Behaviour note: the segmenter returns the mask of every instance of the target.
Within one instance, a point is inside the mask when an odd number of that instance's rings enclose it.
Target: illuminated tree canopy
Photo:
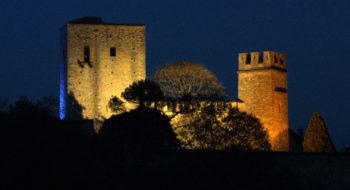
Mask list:
[[[201,65],[188,62],[177,62],[172,64],[168,64],[164,67],[156,71],[155,75],[155,79],[160,85],[163,92],[165,96],[175,99],[180,99],[185,96],[189,96],[194,99],[209,100],[221,100],[227,97],[223,86],[218,80],[216,76],[207,69]]]
[[[176,117],[172,124],[177,137],[180,141],[183,148],[188,149],[199,149],[222,150],[230,150],[232,149],[250,151],[252,150],[257,151],[267,151],[271,150],[271,146],[269,142],[267,133],[257,118],[244,112],[240,112],[237,108],[217,107],[212,105],[208,105],[195,112],[178,115],[177,122],[176,121]]]

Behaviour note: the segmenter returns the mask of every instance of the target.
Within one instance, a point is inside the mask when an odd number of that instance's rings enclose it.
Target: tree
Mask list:
[[[174,129],[178,136],[183,148],[190,149],[200,149],[223,150],[237,149],[240,150],[252,150],[267,151],[271,149],[271,146],[268,141],[267,133],[263,128],[258,119],[244,112],[240,112],[237,108],[226,107],[224,103],[221,105],[210,104],[200,109],[202,110],[191,113],[178,115],[182,118],[175,119]]]
[[[53,116],[52,110],[50,109],[51,107],[43,103],[44,101],[37,100],[36,103],[35,103],[27,98],[28,97],[23,96],[18,99],[14,104],[9,106],[9,113],[11,117],[22,118],[33,119],[37,119],[52,118]]]
[[[5,111],[6,111],[6,110],[8,106],[8,100],[6,99],[4,99],[0,97],[0,112]]]
[[[126,111],[126,109],[124,105],[124,102],[119,99],[119,98],[115,96],[111,96],[113,97],[109,100],[108,105],[112,112],[116,113],[117,114],[121,113]]]
[[[303,143],[304,152],[335,152],[336,150],[331,139],[327,128],[324,120],[318,112],[314,112],[312,116],[309,123],[308,127],[306,131],[306,135],[304,140]]]
[[[290,129],[289,130],[289,151],[292,152],[303,152],[303,148],[302,143],[303,142],[304,130],[302,128],[298,128],[296,133],[294,130]]]
[[[132,151],[151,150],[163,150],[176,149],[178,145],[178,141],[176,138],[175,134],[172,130],[170,123],[170,118],[162,114],[159,110],[146,108],[147,107],[139,107],[136,109],[119,115],[115,115],[105,121],[99,133],[99,137],[102,143],[106,147],[111,147],[106,150],[112,152],[116,150]]]
[[[213,105],[208,106],[204,107],[200,110],[193,112],[183,113],[175,117],[181,117],[179,118],[175,118],[174,121],[179,121],[176,123],[174,123],[174,128],[175,132],[178,136],[183,148],[188,149],[207,149],[212,150],[227,149],[223,145],[222,141],[226,131],[221,126],[216,114],[215,113],[215,109]]]
[[[227,116],[223,120],[223,125],[229,132],[230,138],[232,141],[233,146],[237,147],[242,150],[266,151],[271,151],[271,146],[268,140],[268,135],[266,131],[263,127],[259,120],[250,114],[248,114],[245,112],[241,112],[236,108],[231,108]]]
[[[134,82],[132,85],[125,89],[126,90],[122,93],[122,97],[129,101],[134,102],[138,102],[142,106],[144,101],[159,101],[164,99],[164,96],[159,85],[159,84],[148,79],[144,80],[141,80],[137,82]]]
[[[51,93],[50,95],[45,97],[41,100],[37,100],[37,105],[39,105],[39,106],[50,110],[50,111],[53,116],[58,117],[59,113],[59,102],[58,98],[55,97],[54,94]]]
[[[155,75],[155,79],[160,85],[162,90],[166,96],[175,99],[180,99],[184,96],[193,98],[199,100],[224,100],[227,96],[225,92],[222,84],[218,81],[217,77],[213,74],[207,69],[201,65],[188,62],[177,62],[172,64],[168,64],[164,67],[157,70]]]

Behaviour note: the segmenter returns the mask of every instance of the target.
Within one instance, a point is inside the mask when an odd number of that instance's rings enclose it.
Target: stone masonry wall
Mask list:
[[[243,110],[256,116],[261,122],[268,132],[272,149],[276,151],[288,151],[289,147],[288,130],[289,128],[288,113],[287,78],[286,63],[285,55],[271,51],[266,51],[261,54],[259,52],[245,53],[239,54],[238,86],[238,98],[243,101],[245,105],[245,109]]]
[[[105,24],[91,24],[67,23],[67,50],[68,56],[67,65],[67,95],[73,97],[77,104],[82,105],[82,115],[84,119],[101,119],[110,117],[112,113],[108,107],[108,102],[113,95],[120,97],[121,93],[130,85],[136,81],[145,79],[146,75],[145,62],[145,25],[127,25]],[[84,47],[89,45],[90,51],[90,63],[84,63]],[[116,56],[110,56],[110,50],[113,46],[116,50]],[[74,114],[67,113],[68,118]],[[66,106],[73,108],[71,104]]]

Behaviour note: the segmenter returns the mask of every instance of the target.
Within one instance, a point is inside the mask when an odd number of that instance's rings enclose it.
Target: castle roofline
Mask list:
[[[97,25],[110,25],[127,26],[146,26],[143,24],[127,24],[111,23],[104,23],[102,19],[99,17],[86,17],[88,16],[71,21],[69,21],[68,24],[80,24]]]

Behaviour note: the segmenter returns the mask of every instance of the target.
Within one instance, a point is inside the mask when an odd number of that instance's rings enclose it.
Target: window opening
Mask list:
[[[85,46],[84,49],[84,62],[90,63],[90,50],[89,46]]]
[[[116,48],[115,47],[111,47],[110,50],[110,56],[114,56],[112,57],[116,56]]]

